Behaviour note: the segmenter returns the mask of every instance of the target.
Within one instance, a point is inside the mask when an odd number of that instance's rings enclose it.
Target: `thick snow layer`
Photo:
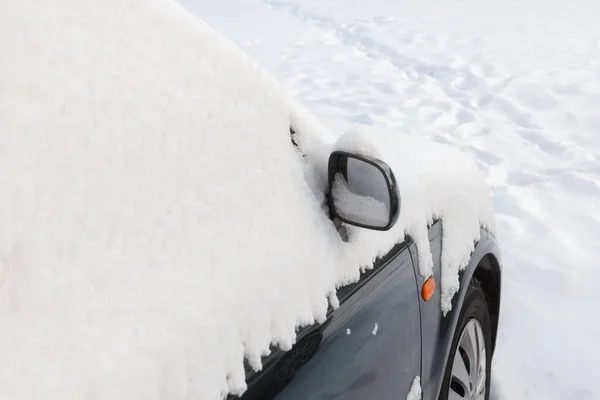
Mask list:
[[[63,399],[217,399],[227,392],[238,393],[245,389],[243,357],[257,369],[272,343],[287,349],[295,342],[295,327],[323,319],[336,286],[356,280],[362,269],[410,233],[416,239],[424,276],[432,269],[425,227],[436,216],[444,220],[444,309],[456,288],[456,272],[466,261],[481,226],[494,229],[487,188],[472,162],[456,153],[414,139],[382,134],[372,141],[396,173],[403,200],[401,219],[391,232],[350,229],[350,242],[342,242],[323,208],[327,156],[335,144],[333,137],[254,63],[214,31],[169,0],[121,1],[24,1],[0,3],[0,222],[0,396],[12,400]],[[294,127],[300,152],[290,144],[289,123]]]
[[[257,368],[271,341],[288,349],[294,341],[295,327],[325,316],[328,294],[334,290],[337,235],[305,181],[300,157],[289,142],[289,107],[280,89],[235,47],[171,1],[67,1],[2,3],[0,11],[0,122],[0,222],[0,395],[12,399],[178,399],[186,397],[216,399],[227,391],[238,392],[245,388],[242,360],[245,355]]]
[[[406,397],[406,400],[421,400],[422,391],[420,383],[420,377],[418,376],[414,378],[414,379],[410,389]]]
[[[464,0],[457,2],[395,0],[346,1],[342,0],[226,0],[222,3],[180,0],[239,43],[289,87],[319,117],[338,132],[354,129],[420,136],[449,145],[472,155],[490,183],[504,263],[500,329],[493,367],[491,399],[499,400],[566,400],[599,399],[597,361],[600,357],[600,293],[598,289],[600,249],[600,74],[600,2],[593,0]]]
[[[335,150],[361,154],[361,155],[370,156],[376,158],[381,158],[381,155],[378,149],[369,136],[369,132],[365,132],[357,129],[353,129],[346,132],[337,139],[334,148]]]

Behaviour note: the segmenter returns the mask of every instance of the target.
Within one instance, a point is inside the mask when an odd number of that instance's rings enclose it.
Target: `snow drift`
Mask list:
[[[395,170],[404,201],[400,221],[392,231],[379,233],[351,228],[351,242],[343,243],[323,211],[324,164],[332,144],[326,131],[267,75],[232,44],[169,0],[83,2],[64,0],[49,3],[24,0],[0,5],[0,330],[0,399],[215,399],[245,390],[243,357],[257,369],[271,342],[289,349],[295,338],[295,327],[325,318],[329,298],[340,284],[357,279],[359,271],[410,233],[418,243],[423,275],[430,271],[426,225],[434,216],[444,219],[444,264],[451,273],[465,264],[481,226],[494,229],[487,189],[472,162],[413,141],[378,149]],[[444,274],[445,309],[455,288],[455,274]],[[289,122],[296,128],[304,159],[290,143]]]

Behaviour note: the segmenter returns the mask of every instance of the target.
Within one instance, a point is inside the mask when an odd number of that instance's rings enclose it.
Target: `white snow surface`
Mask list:
[[[406,400],[421,400],[422,391],[420,383],[420,377],[416,376],[414,379],[410,389],[406,397]]]
[[[492,374],[492,400],[600,400],[597,361],[600,357],[600,291],[597,286],[600,281],[600,74],[600,2],[593,0],[463,0],[455,2],[430,0],[328,0],[227,0],[217,3],[194,0],[181,0],[185,5],[242,46],[272,72],[324,122],[337,133],[357,129],[363,132],[384,131],[392,135],[407,134],[443,143],[473,156],[490,184],[497,225],[496,233],[503,251],[503,279],[500,327]]]
[[[322,208],[326,160],[335,139],[254,62],[179,5],[168,0],[119,1],[25,1],[0,3],[0,298],[0,399],[23,400],[52,399],[216,399],[245,390],[243,357],[257,369],[271,342],[287,350],[294,342],[296,326],[323,320],[336,286],[357,280],[360,271],[410,233],[417,241],[424,276],[432,270],[425,227],[436,216],[444,220],[444,308],[456,289],[456,271],[465,263],[482,226],[494,231],[488,188],[472,161],[460,154],[415,138],[386,134],[372,135],[373,142],[395,171],[403,198],[402,217],[389,233],[350,229],[350,242],[342,241]],[[289,122],[294,126],[303,156],[290,143]]]
[[[380,158],[382,157],[377,147],[369,137],[368,132],[363,131],[355,128],[348,131],[343,134],[337,139],[333,149],[339,151],[344,151],[369,156],[376,158]]]

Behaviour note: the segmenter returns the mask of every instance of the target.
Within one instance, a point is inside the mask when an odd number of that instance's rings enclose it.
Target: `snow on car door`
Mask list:
[[[377,261],[373,269],[365,272],[357,283],[338,289],[340,307],[331,313],[327,322],[320,327],[321,341],[316,351],[291,381],[275,398],[279,400],[286,399],[370,399],[403,398],[409,390],[413,380],[419,373],[421,365],[421,336],[418,293],[409,248],[412,244],[403,243],[398,245],[383,258]],[[300,339],[297,348],[308,342]]]

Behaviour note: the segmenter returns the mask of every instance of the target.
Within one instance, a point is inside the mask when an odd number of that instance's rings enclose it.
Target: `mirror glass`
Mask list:
[[[337,215],[348,222],[371,227],[380,228],[386,227],[390,221],[390,196],[388,184],[382,171],[372,164],[356,158],[348,157],[346,167],[346,177],[343,173],[338,172],[333,183],[332,194]]]

